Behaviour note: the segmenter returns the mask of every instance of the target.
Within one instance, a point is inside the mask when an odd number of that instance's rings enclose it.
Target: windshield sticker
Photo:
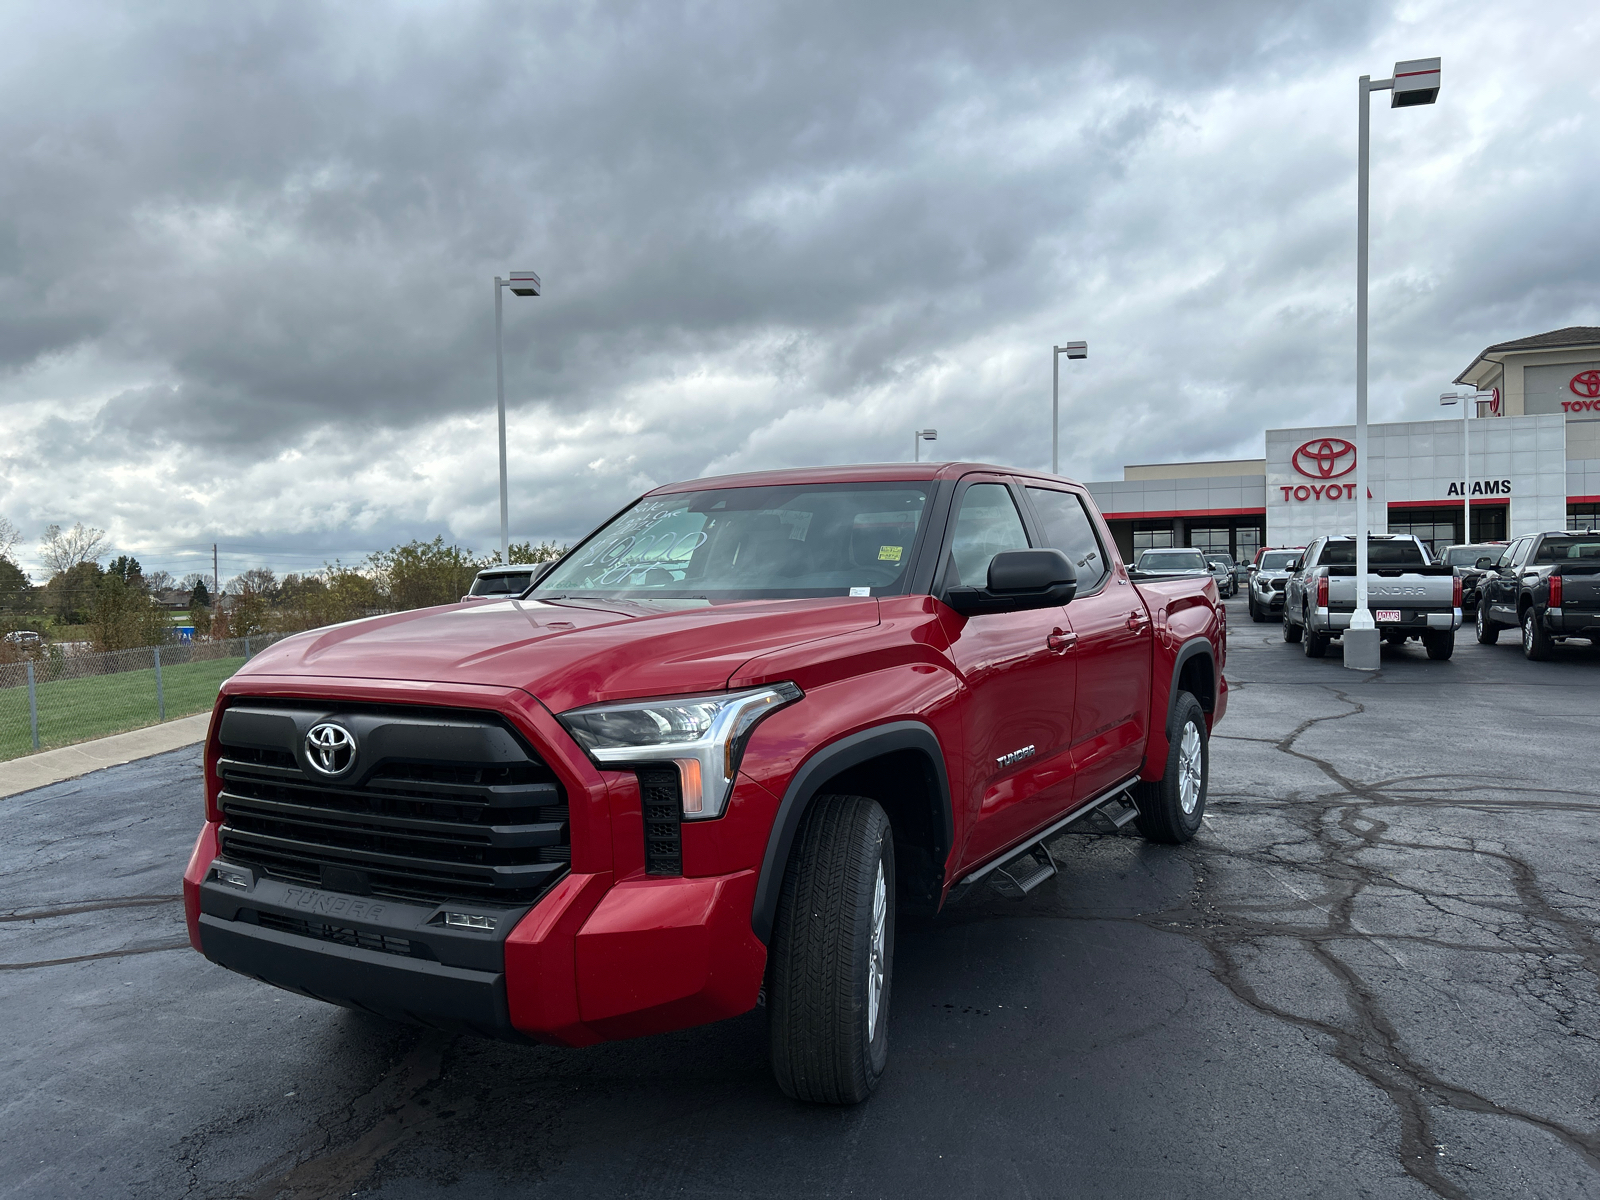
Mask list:
[[[901,562],[903,547],[896,545],[884,545],[879,547],[878,554],[878,560],[888,562]]]
[[[805,542],[813,514],[808,512],[789,510],[778,510],[777,514],[780,524],[789,528],[789,540]]]
[[[849,589],[849,597],[870,597],[872,588],[868,587],[851,586]]]

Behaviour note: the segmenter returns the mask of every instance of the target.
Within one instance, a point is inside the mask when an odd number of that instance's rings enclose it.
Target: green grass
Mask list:
[[[158,723],[154,668],[87,678],[41,683],[36,687],[41,751]],[[243,656],[162,667],[166,719],[210,711],[221,683],[244,664]],[[26,686],[0,690],[0,762],[33,752]]]

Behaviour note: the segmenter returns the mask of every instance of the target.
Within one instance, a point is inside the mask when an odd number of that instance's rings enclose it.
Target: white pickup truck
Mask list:
[[[1435,566],[1422,541],[1410,535],[1368,535],[1367,604],[1384,639],[1394,646],[1419,637],[1430,659],[1447,660],[1453,653],[1455,632],[1461,624],[1461,580],[1450,566]],[[1330,640],[1348,629],[1356,600],[1355,560],[1357,547],[1353,535],[1317,537],[1291,567],[1283,611],[1284,640],[1302,644],[1307,657],[1324,657]]]

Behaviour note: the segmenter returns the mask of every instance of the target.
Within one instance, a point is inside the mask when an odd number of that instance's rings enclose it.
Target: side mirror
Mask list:
[[[1482,556],[1477,559],[1475,565],[1475,569],[1485,570],[1494,568],[1496,564],[1496,559],[1491,556]]]
[[[1077,585],[1075,568],[1064,553],[1055,549],[1030,549],[1000,552],[990,561],[986,588],[954,587],[947,590],[946,601],[956,611],[966,616],[990,613],[1011,612],[1066,605],[1075,597]]]
[[[1297,558],[1290,561],[1285,568],[1289,573],[1298,573],[1301,569],[1303,562],[1303,558]]]

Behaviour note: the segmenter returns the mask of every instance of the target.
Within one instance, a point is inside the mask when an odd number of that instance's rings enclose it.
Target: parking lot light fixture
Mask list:
[[[1348,669],[1377,670],[1381,663],[1378,631],[1368,604],[1368,485],[1367,462],[1369,170],[1370,150],[1370,96],[1373,91],[1391,90],[1391,108],[1433,104],[1439,91],[1441,59],[1436,57],[1396,62],[1392,78],[1376,81],[1364,75],[1358,80],[1358,148],[1356,402],[1356,601],[1350,624],[1342,640],[1344,664]]]
[[[509,564],[509,542],[506,420],[503,380],[502,327],[502,289],[509,287],[515,296],[538,296],[543,293],[539,275],[531,271],[512,271],[508,279],[494,276],[496,370],[497,392],[499,470],[499,490],[501,545],[500,560],[502,564]]]
[[[937,439],[937,429],[918,429],[914,435],[914,462],[920,462],[920,445],[923,440],[933,441]]]
[[[1470,524],[1470,461],[1468,445],[1468,427],[1467,423],[1471,406],[1470,401],[1475,398],[1475,393],[1442,393],[1439,398],[1440,406],[1450,406],[1460,402],[1462,406],[1463,428],[1463,489],[1464,535],[1462,541],[1464,545],[1472,543]]]
[[[1087,359],[1087,342],[1081,341],[1072,341],[1053,347],[1052,435],[1052,447],[1051,470],[1052,474],[1059,474],[1059,358],[1064,354],[1070,359]]]

